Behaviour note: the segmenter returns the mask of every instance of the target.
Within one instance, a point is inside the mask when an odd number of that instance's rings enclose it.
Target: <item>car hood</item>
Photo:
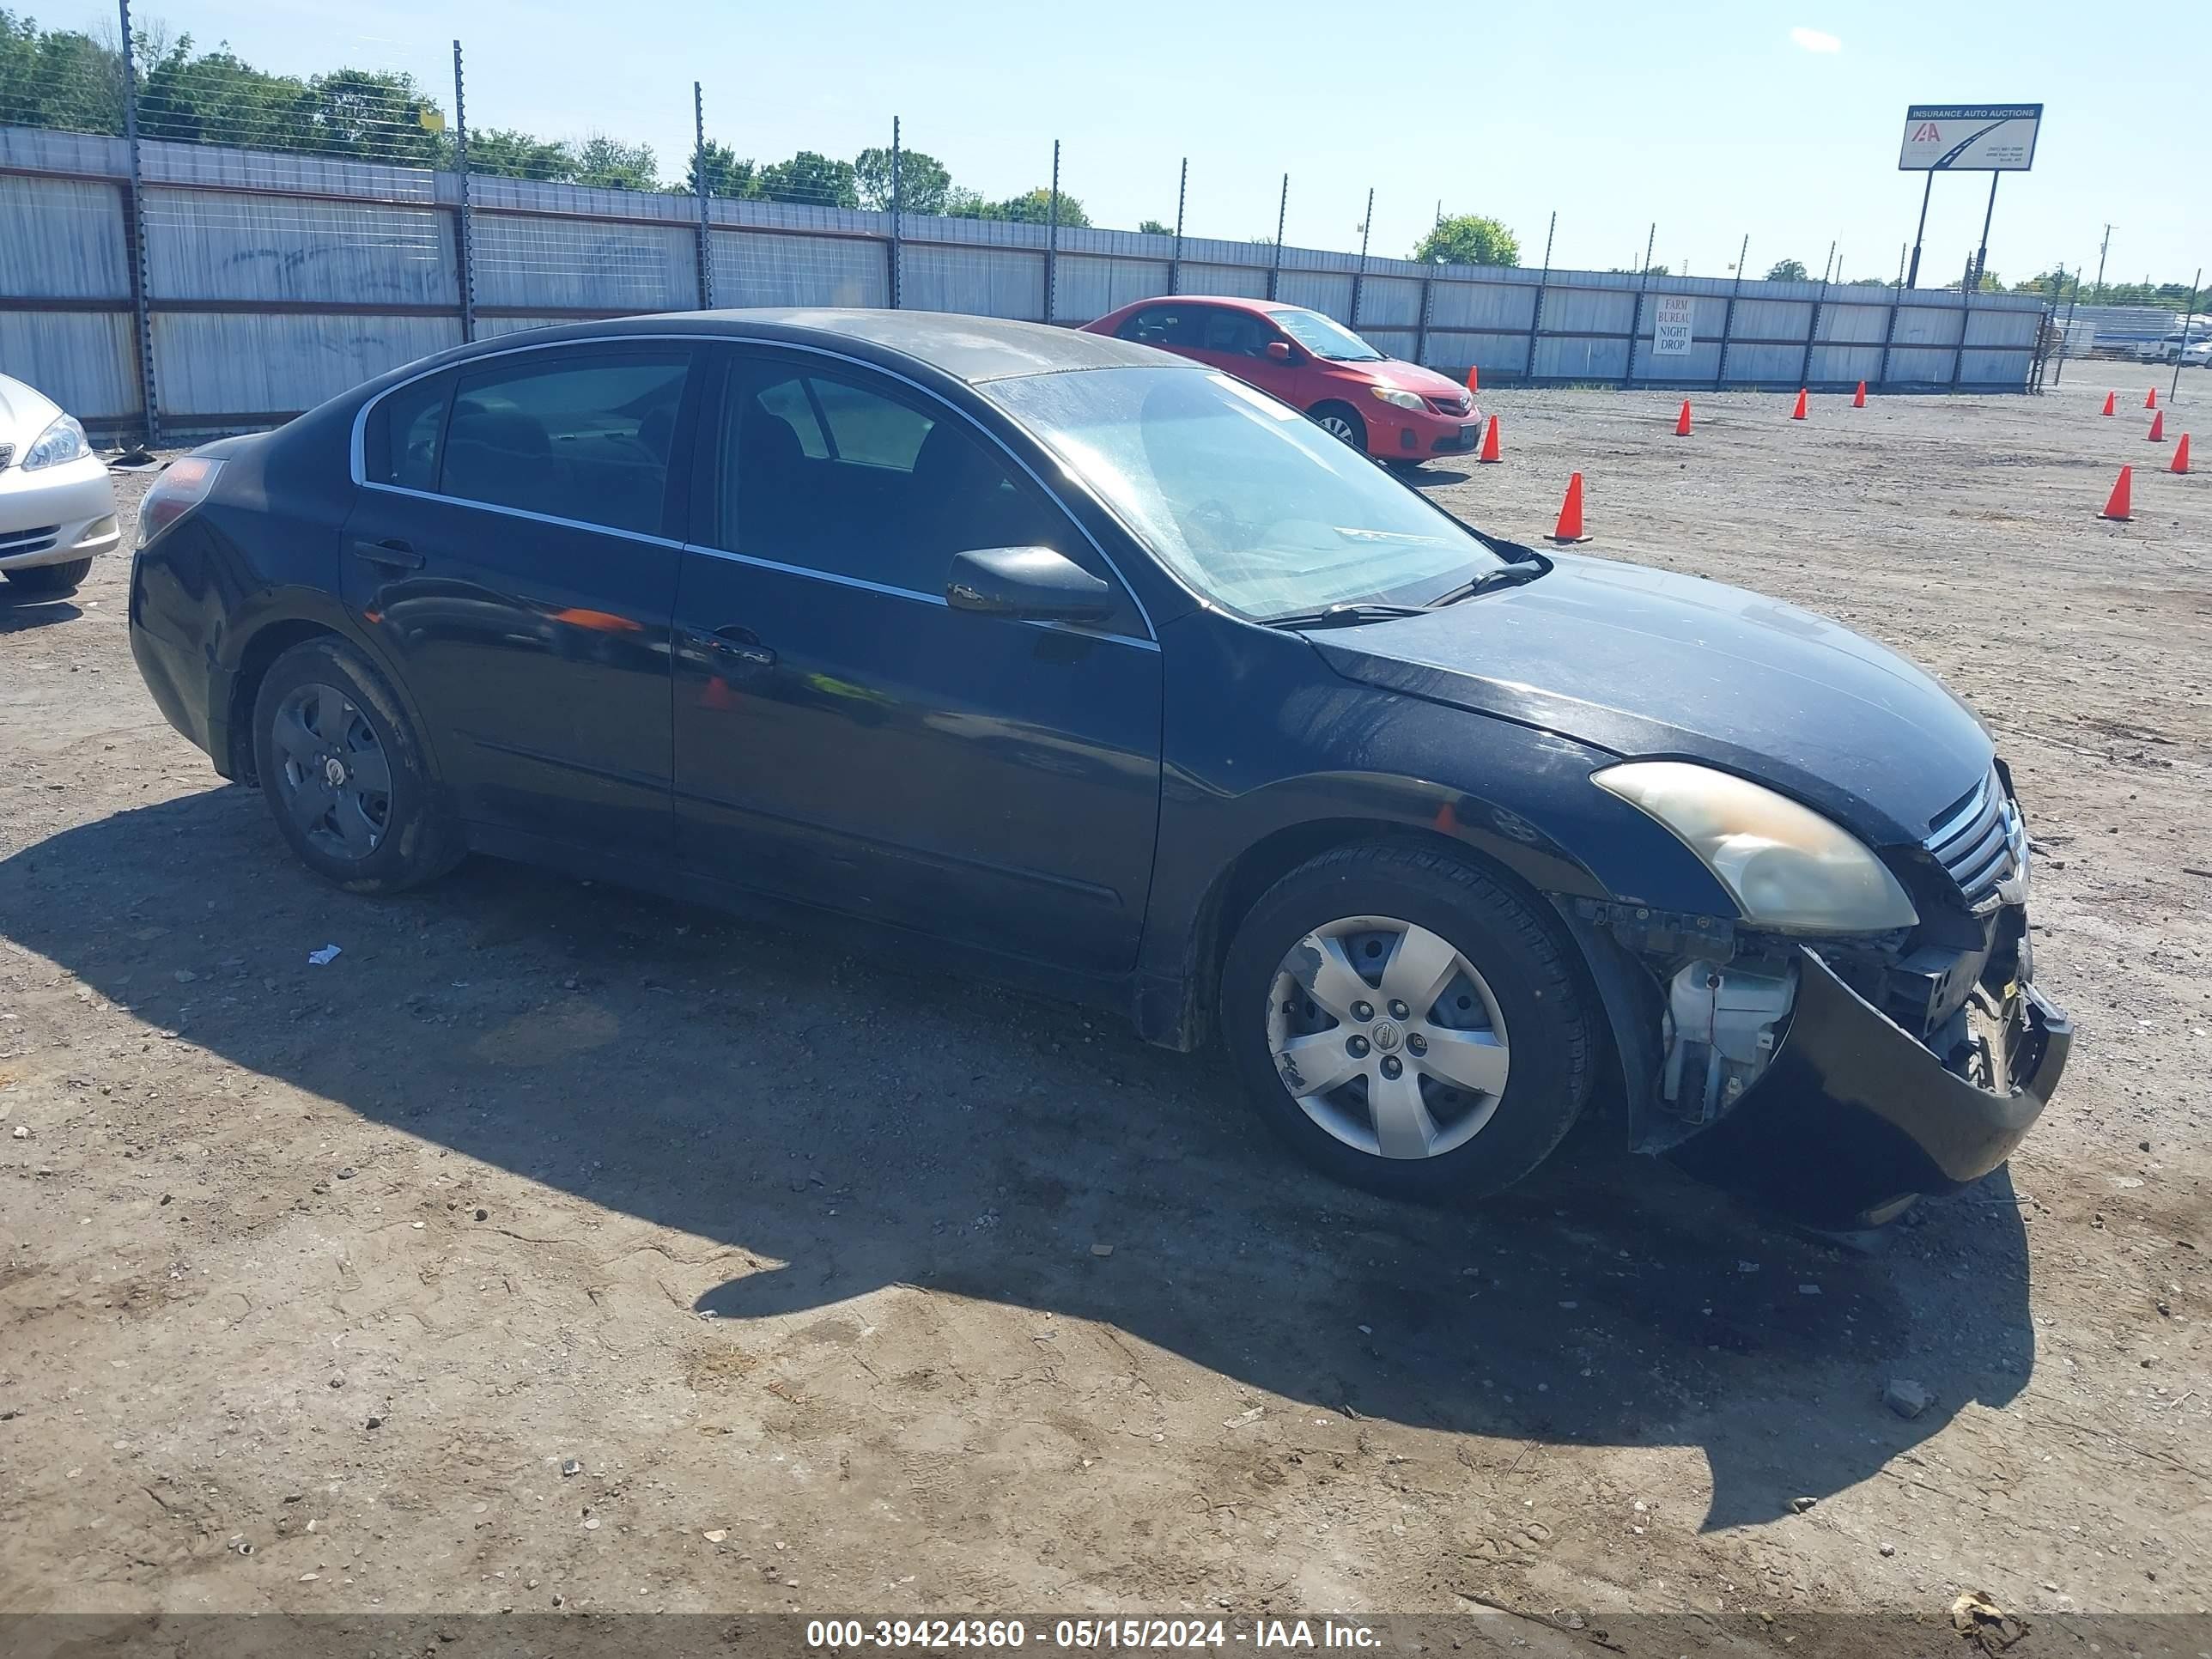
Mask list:
[[[47,397],[21,381],[0,374],[0,442],[14,446],[19,452],[32,444],[64,411]]]
[[[1338,366],[1359,372],[1382,384],[1413,392],[1425,398],[1450,398],[1465,394],[1465,387],[1453,379],[1412,363],[1389,358],[1379,362],[1349,363]]]
[[[1743,589],[1634,565],[1561,555],[1547,576],[1419,616],[1308,635],[1329,665],[1347,678],[1543,728],[1626,757],[1698,760],[1765,783],[1823,811],[1877,845],[1922,841],[1936,818],[1987,777],[1994,748],[1977,717],[1940,683],[1905,659],[1827,618]]]

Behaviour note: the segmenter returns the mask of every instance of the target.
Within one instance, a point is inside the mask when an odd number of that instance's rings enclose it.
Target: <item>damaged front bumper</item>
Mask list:
[[[1820,1226],[1869,1225],[1887,1218],[1918,1195],[1947,1194],[2003,1164],[2051,1099],[2069,1057],[2072,1032],[2069,1018],[2023,980],[1975,990],[1972,1040],[1956,1046],[1950,1064],[1846,984],[1816,951],[1800,945],[1796,953],[1797,990],[1786,1030],[1762,1073],[1723,1116],[1675,1145],[1669,1156],[1691,1172]]]

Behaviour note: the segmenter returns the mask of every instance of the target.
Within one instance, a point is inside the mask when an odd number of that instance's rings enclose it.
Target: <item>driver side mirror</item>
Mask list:
[[[952,609],[1019,620],[1097,622],[1107,619],[1114,611],[1114,588],[1049,547],[1022,546],[968,550],[953,556],[945,594]]]
[[[1291,346],[1287,342],[1279,340],[1267,342],[1265,348],[1265,355],[1269,360],[1279,363],[1288,364],[1293,361]]]

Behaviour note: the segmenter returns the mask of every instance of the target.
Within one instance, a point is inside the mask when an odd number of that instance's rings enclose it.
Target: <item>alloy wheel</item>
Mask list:
[[[1267,1041],[1283,1085],[1316,1125],[1353,1149],[1386,1158],[1419,1159],[1442,1156],[1467,1144],[1492,1120],[1508,1082],[1510,1054],[1506,1025],[1492,988],[1456,947],[1428,928],[1391,917],[1340,918],[1303,937],[1285,955],[1273,981],[1267,1013]]]
[[[391,767],[380,738],[357,704],[328,684],[307,683],[289,691],[276,712],[270,737],[282,764],[279,793],[294,824],[309,842],[330,856],[354,860],[367,859],[380,844],[391,819]]]
[[[1353,444],[1358,441],[1352,422],[1344,416],[1332,413],[1319,417],[1317,423],[1329,434],[1347,444]]]

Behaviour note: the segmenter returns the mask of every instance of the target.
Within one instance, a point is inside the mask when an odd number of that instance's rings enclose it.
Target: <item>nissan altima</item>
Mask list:
[[[1218,1042],[1259,1115],[1324,1171],[1384,1194],[1439,1199],[1490,1194],[1534,1170],[1594,1097],[1619,1103],[1633,1146],[1739,1170],[1840,1222],[1873,1221],[1992,1170],[2029,1130],[2066,1063],[2070,1027],[2032,983],[2028,842],[2009,773],[1976,715],[1910,662],[1817,615],[1729,586],[1520,544],[1462,523],[1282,403],[1220,371],[1110,337],[968,317],[872,311],[756,311],[626,319],[480,342],[392,372],[268,434],[214,442],[169,467],[144,502],[129,635],[155,701],[223,775],[258,786],[297,858],[351,892],[386,894],[430,880],[476,851],[770,913],[808,938],[860,936],[887,957],[994,975],[1124,1012],[1146,1039],[1184,1050]]]

